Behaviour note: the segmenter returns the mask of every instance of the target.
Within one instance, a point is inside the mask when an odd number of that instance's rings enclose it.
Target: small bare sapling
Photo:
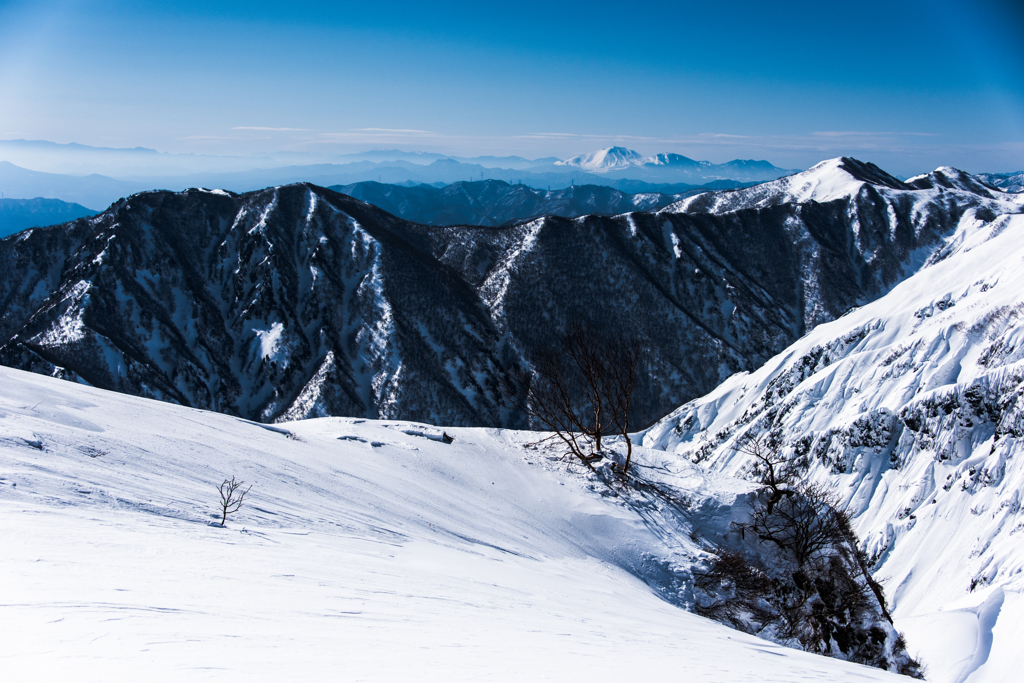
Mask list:
[[[237,481],[234,476],[229,480],[225,479],[219,487],[222,516],[221,527],[225,526],[227,515],[237,512],[240,508],[246,495],[252,486],[242,489],[244,481]]]

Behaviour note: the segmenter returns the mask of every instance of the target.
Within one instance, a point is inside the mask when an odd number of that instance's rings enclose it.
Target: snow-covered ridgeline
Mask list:
[[[999,203],[998,213],[1019,212],[1024,204],[1024,195],[1007,194],[987,187],[968,174],[950,167],[941,167],[931,173],[900,181],[874,165],[847,158],[841,157],[823,161],[803,172],[743,189],[704,193],[683,199],[661,210],[667,213],[706,213],[719,214],[741,209],[762,208],[790,203],[825,202],[856,197],[869,185],[890,201],[908,201],[923,209],[930,203],[945,199],[944,195],[951,193],[950,198],[958,199],[964,197],[975,203],[980,196]]]
[[[1014,679],[1024,664],[1018,642],[1024,630],[1024,517],[1021,513],[1024,466],[1024,215],[984,220],[972,211],[927,266],[878,300],[817,328],[753,373],[735,375],[710,394],[683,406],[645,433],[643,445],[673,451],[713,472],[742,476],[753,464],[734,449],[744,434],[770,436],[805,468],[805,477],[832,485],[851,514],[892,602],[898,628],[906,632],[911,651],[920,653],[934,681],[998,681]]]
[[[1019,193],[1024,192],[1024,172],[1019,172],[1015,173],[1006,173],[1002,174],[986,173],[978,174],[984,181],[1006,192]]]
[[[694,396],[705,394],[732,373],[757,367],[813,327],[876,298],[923,265],[968,211],[981,221],[1022,208],[1020,200],[946,168],[908,185],[867,164],[846,158],[804,175],[800,187],[859,186],[855,195],[827,202],[831,191],[808,190],[798,197],[779,185],[769,201],[758,191],[726,194],[734,211],[649,212],[570,219],[551,217],[502,228],[428,227],[399,220],[362,202],[303,183],[239,195],[201,191],[140,193],[98,216],[0,241],[0,363],[121,391],[268,421],[331,415],[412,419],[450,425],[520,426],[496,401],[501,376],[549,342],[549,331],[565,320],[582,317],[614,334],[641,334],[656,348],[651,372],[660,379],[640,389],[637,420],[648,423]]]
[[[444,443],[439,429],[420,424],[327,418],[269,427],[223,415],[118,394],[0,367],[0,538],[0,637],[7,680],[45,680],[72,675],[76,681],[182,680],[317,681],[337,675],[348,680],[461,680],[605,681],[674,679],[683,670],[688,681],[896,681],[885,672],[789,650],[698,617],[659,599],[648,584],[670,563],[695,550],[688,534],[660,524],[655,509],[646,507],[643,516],[567,469],[554,453],[524,449],[521,443],[536,436],[481,429],[448,429],[455,442]],[[750,486],[664,461],[664,453],[639,450],[637,464],[661,471],[699,498],[727,501]],[[216,484],[233,475],[254,485],[240,511],[218,529]]]

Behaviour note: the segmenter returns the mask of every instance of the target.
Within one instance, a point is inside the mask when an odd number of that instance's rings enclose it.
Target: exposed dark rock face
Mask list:
[[[752,369],[816,325],[882,294],[913,269],[968,210],[982,211],[999,200],[970,190],[884,184],[874,175],[831,169],[856,190],[821,202],[792,195],[788,185],[774,189],[783,198],[766,200],[766,186],[705,196],[729,198],[730,210],[676,204],[656,213],[636,213],[612,217],[546,218],[508,227],[429,227],[407,222],[357,200],[313,185],[297,184],[239,195],[199,190],[145,192],[117,203],[99,216],[48,229],[33,229],[0,242],[0,363],[116,390],[267,421],[327,415],[399,418],[453,425],[518,425],[518,418],[499,406],[497,385],[505,372],[551,340],[552,332],[570,318],[646,337],[653,347],[653,366],[636,402],[637,423],[650,422],[689,398],[705,393],[734,371]]]

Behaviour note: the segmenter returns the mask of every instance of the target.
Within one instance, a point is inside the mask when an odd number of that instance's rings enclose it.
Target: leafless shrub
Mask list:
[[[755,506],[749,522],[742,526],[751,531],[762,541],[770,541],[783,550],[789,551],[799,567],[803,567],[812,559],[828,551],[848,550],[850,543],[856,541],[843,514],[839,513],[831,496],[826,490],[816,484],[802,484],[798,488],[785,490],[787,494],[777,499],[770,498],[764,506]]]
[[[708,603],[697,603],[695,610],[698,614],[744,630],[752,622],[757,624],[757,631],[778,620],[779,614],[765,598],[775,591],[775,582],[767,573],[752,566],[746,559],[743,554],[726,549],[720,549],[717,557],[706,572],[695,574],[694,586],[713,599]]]
[[[752,506],[748,520],[735,525],[746,553],[720,547],[709,571],[695,578],[694,589],[705,596],[698,601],[698,612],[750,632],[759,633],[768,629],[777,639],[798,641],[804,650],[831,655],[841,651],[843,658],[921,678],[922,666],[907,654],[904,642],[893,629],[882,588],[870,575],[869,566],[847,514],[839,508],[838,502],[825,486],[796,482],[791,460],[782,457],[777,448],[766,440],[748,439],[739,448],[755,460],[754,476],[764,488]],[[750,554],[758,558],[756,567],[748,558]]]
[[[244,489],[240,488],[244,485],[244,481],[237,481],[233,475],[230,480],[225,479],[218,488],[220,495],[220,503],[222,515],[221,527],[225,526],[227,515],[237,512],[240,508],[246,495],[252,487],[252,485]]]

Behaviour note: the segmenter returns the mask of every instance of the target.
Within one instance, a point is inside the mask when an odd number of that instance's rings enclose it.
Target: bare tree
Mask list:
[[[788,495],[777,500],[775,504],[755,507],[750,520],[745,526],[756,534],[760,540],[772,542],[781,549],[790,551],[799,566],[803,567],[822,552],[856,547],[856,539],[842,513],[837,509],[835,499],[822,487],[815,484],[804,484],[795,489],[788,490]]]
[[[618,338],[604,345],[604,365],[607,376],[607,394],[611,409],[613,421],[619,434],[623,437],[627,450],[626,458],[621,470],[624,476],[628,474],[632,456],[632,443],[629,435],[630,419],[633,396],[640,380],[642,371],[647,355],[647,348],[637,338],[627,339]]]
[[[589,409],[592,415],[582,414],[577,427],[594,442],[596,451],[602,451],[601,436],[610,431],[613,421],[613,412],[610,405],[610,378],[607,365],[607,342],[599,337],[594,329],[578,321],[574,321],[567,325],[560,336],[561,349],[571,362],[567,366],[576,377],[578,395],[572,398],[583,403],[583,411]]]
[[[550,348],[534,356],[532,371],[517,367],[509,373],[502,387],[502,394],[506,401],[523,412],[533,424],[539,424],[552,431],[565,445],[571,454],[592,470],[594,457],[587,453],[586,433],[581,424],[581,415],[577,408],[579,389],[572,371],[561,355]]]
[[[233,475],[230,480],[225,479],[218,488],[220,493],[222,517],[221,526],[225,526],[227,515],[237,512],[240,508],[246,495],[252,487],[252,485],[242,491],[243,481],[237,481]]]
[[[795,474],[792,467],[794,460],[785,458],[778,449],[771,446],[767,437],[759,437],[746,435],[735,449],[739,452],[755,458],[754,474],[762,485],[768,488],[769,494],[766,513],[771,515],[775,506],[782,498],[794,495],[792,485]]]
[[[622,434],[627,446],[627,455],[622,473],[628,471],[632,453],[632,445],[629,435],[629,419],[633,395],[640,377],[644,346],[638,339],[609,338],[580,322],[573,322],[566,326],[557,337],[557,342],[537,353],[531,359],[532,370],[518,369],[510,372],[503,389],[505,399],[526,414],[534,424],[539,424],[551,430],[568,448],[571,453],[593,471],[592,462],[601,457],[587,450],[601,453],[603,436],[614,433]]]

